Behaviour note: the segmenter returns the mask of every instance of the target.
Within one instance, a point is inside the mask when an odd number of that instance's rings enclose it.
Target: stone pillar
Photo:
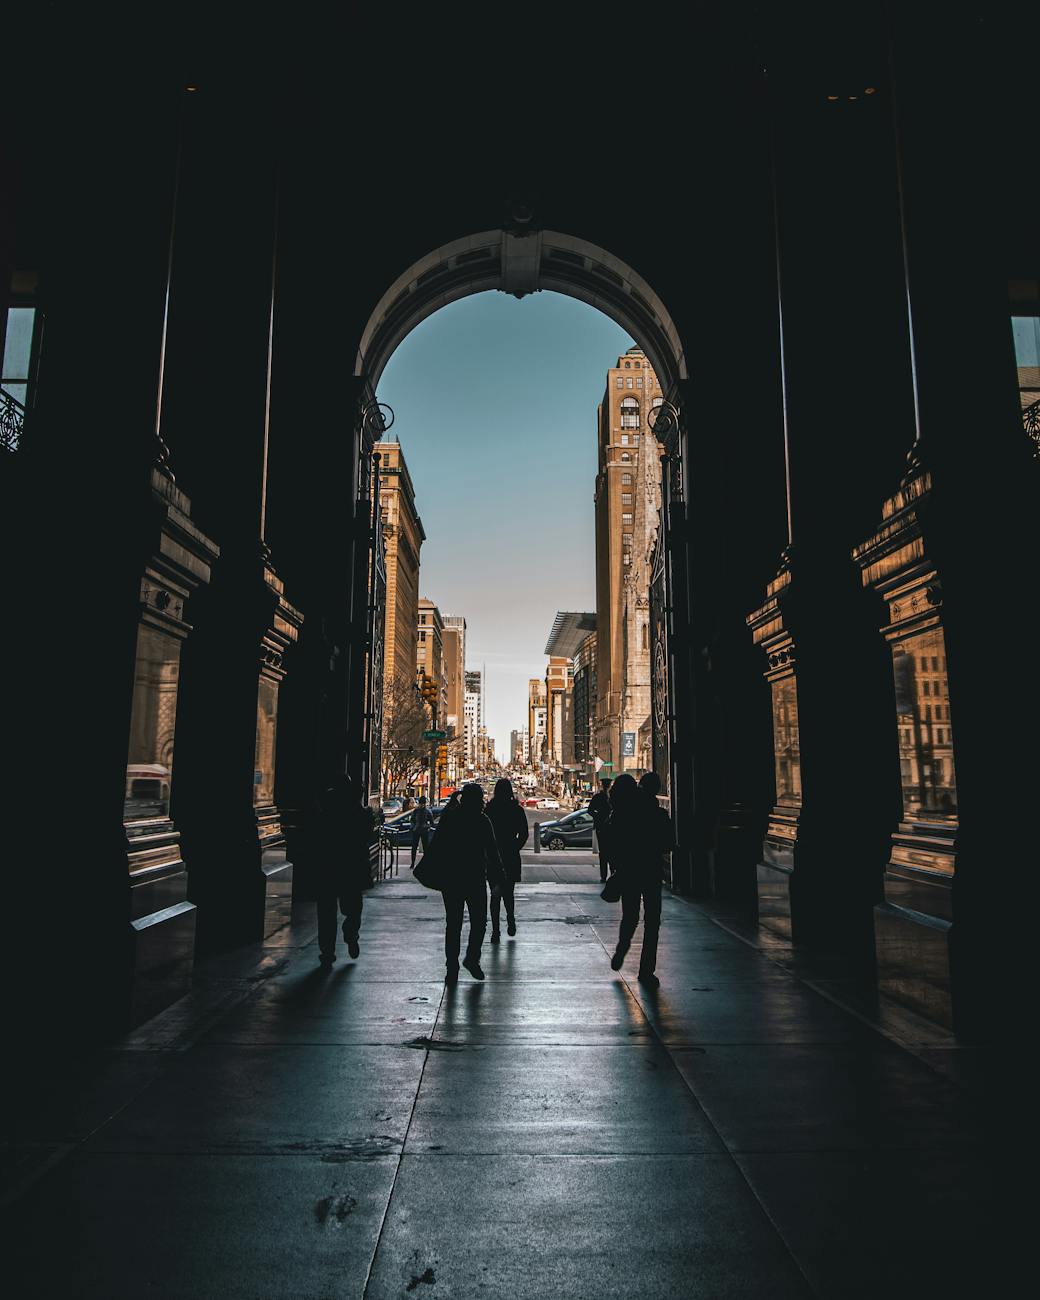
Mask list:
[[[898,463],[912,414],[885,35],[877,15],[859,15],[819,29],[805,19],[772,33],[767,92],[771,119],[790,544],[763,601],[748,619],[755,641],[766,653],[765,673],[772,699],[776,801],[768,823],[758,875],[762,922],[800,940],[839,952],[854,966],[872,958],[872,908],[880,896],[884,848],[896,815],[898,769],[890,718],[894,691],[884,648],[875,636],[879,612],[861,590],[848,550],[873,510],[872,496]]]
[[[40,1025],[50,1033],[58,1006],[68,1036],[96,1039],[156,1010],[187,990],[193,952],[195,910],[186,899],[184,864],[170,802],[177,766],[172,759],[180,705],[179,655],[191,625],[191,602],[207,581],[218,550],[194,518],[190,499],[176,479],[165,442],[163,363],[169,326],[168,294],[177,187],[181,89],[157,76],[128,113],[125,97],[85,71],[65,68],[62,90],[78,108],[51,132],[45,116],[36,129],[31,193],[33,271],[38,271],[44,326],[34,405],[18,458],[19,492],[33,509],[13,516],[31,528],[8,539],[11,591],[25,631],[14,676],[23,703],[11,709],[9,738],[21,768],[6,789],[19,814],[17,857],[34,863],[11,902],[36,972],[30,1002]],[[74,980],[65,964],[46,960],[56,899],[60,901],[60,928],[77,936]],[[85,192],[104,197],[97,203],[82,203]]]
[[[286,652],[296,639],[302,616],[286,596],[266,540],[268,443],[291,436],[291,428],[271,425],[272,356],[278,340],[275,322],[278,182],[274,109],[264,96],[202,85],[187,98],[178,243],[185,253],[174,266],[167,376],[170,400],[170,439],[182,479],[193,494],[200,517],[221,548],[210,588],[195,601],[196,632],[184,656],[180,753],[181,775],[173,805],[183,832],[191,898],[199,910],[199,943],[205,951],[260,939],[283,917],[281,898],[268,892],[266,849],[282,839],[275,799],[278,695]]]
[[[1018,669],[1032,661],[1031,633],[1015,612],[1032,583],[1036,468],[1020,417],[1009,320],[1008,283],[1035,253],[1034,215],[1019,193],[1017,169],[1002,143],[1015,116],[1006,103],[1004,44],[988,45],[992,28],[927,30],[911,17],[895,15],[893,45],[906,281],[914,368],[916,435],[905,474],[885,491],[880,520],[853,551],[865,585],[885,601],[881,622],[896,687],[885,721],[897,743],[901,775],[901,815],[887,846],[883,896],[875,910],[879,988],[918,1011],[972,1036],[991,1034],[1005,988],[999,973],[1010,949],[1007,918],[1019,898],[1004,889],[1029,840],[1025,825],[1009,810],[1029,808],[1036,797],[1032,772],[1018,757],[1023,739],[1036,734],[1036,674]],[[945,69],[958,63],[980,69],[971,102],[941,95]]]

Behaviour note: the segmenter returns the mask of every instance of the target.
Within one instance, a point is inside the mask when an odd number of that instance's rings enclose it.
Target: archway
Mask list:
[[[661,504],[645,591],[639,594],[635,649],[648,652],[651,705],[645,728],[639,731],[640,754],[652,754],[652,765],[662,779],[681,838],[673,880],[687,884],[685,833],[691,823],[690,772],[676,760],[681,750],[670,733],[684,712],[675,694],[683,690],[689,624],[686,585],[681,563],[668,562],[670,528],[684,515],[682,422],[678,395],[689,374],[683,340],[660,295],[633,268],[598,245],[556,231],[520,229],[490,230],[445,244],[412,263],[383,293],[365,324],[354,361],[360,396],[356,422],[359,490],[358,516],[373,519],[369,549],[357,556],[356,579],[365,574],[364,648],[358,644],[351,687],[352,715],[365,718],[364,734],[354,733],[350,765],[361,775],[373,799],[377,798],[382,695],[380,607],[386,595],[379,557],[380,513],[371,502],[373,458],[385,430],[377,395],[381,377],[396,348],[417,326],[446,305],[492,289],[518,297],[548,290],[587,304],[620,325],[634,341],[660,384],[644,415],[665,456],[656,470]],[[622,474],[631,453],[618,452],[618,482],[632,483],[632,474]],[[617,422],[624,427],[627,415],[621,409]]]

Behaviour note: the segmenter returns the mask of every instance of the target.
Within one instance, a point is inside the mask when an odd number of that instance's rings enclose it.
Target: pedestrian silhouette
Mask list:
[[[611,780],[608,776],[601,779],[601,787],[589,802],[588,810],[593,819],[598,847],[600,875],[601,881],[606,881],[609,871],[609,858],[606,847],[606,838],[605,833],[611,812],[609,793]]]
[[[468,910],[470,927],[465,957],[461,964],[478,980],[484,980],[484,973],[480,966],[480,954],[487,926],[488,902],[488,884],[497,885],[502,879],[502,866],[492,825],[483,810],[484,800],[480,785],[471,783],[464,786],[456,804],[444,809],[437,832],[437,857],[444,863],[447,881],[442,890],[445,913],[445,937],[446,983],[457,981],[464,911]]]
[[[639,980],[655,988],[660,984],[655,972],[662,906],[663,857],[672,845],[671,821],[656,800],[661,781],[653,774],[647,773],[638,787],[632,775],[623,774],[614,780],[610,790],[611,812],[607,833],[611,865],[620,875],[622,912],[616,949],[611,959],[612,970],[621,969],[638,923],[641,905],[644,924],[643,943],[639,968]]]
[[[501,883],[492,887],[491,900],[492,943],[500,943],[500,919],[501,903],[505,904],[508,934],[513,937],[516,933],[514,887],[521,878],[521,850],[529,838],[530,830],[526,816],[515,795],[509,778],[500,778],[496,783],[493,796],[486,808],[486,814],[492,825],[503,872]]]
[[[329,968],[336,959],[337,904],[343,915],[342,932],[351,958],[359,957],[359,936],[363,905],[363,892],[371,883],[370,849],[375,837],[375,820],[369,807],[361,801],[361,793],[349,776],[343,774],[321,796],[316,824],[317,878],[317,909],[320,962],[323,968]]]
[[[417,805],[412,813],[411,832],[411,868],[414,870],[418,845],[422,843],[424,856],[428,849],[433,827],[433,817],[427,805],[427,800],[425,796],[419,796]]]

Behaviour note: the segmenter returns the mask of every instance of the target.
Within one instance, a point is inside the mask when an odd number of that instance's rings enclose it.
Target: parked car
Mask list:
[[[593,817],[587,812],[578,810],[558,820],[547,823],[540,828],[540,840],[542,847],[553,849],[576,848],[592,848]]]
[[[543,797],[537,801],[536,806],[540,809],[546,809],[559,810],[561,806],[557,799],[549,797]]]
[[[524,807],[538,808],[540,804],[539,798],[532,796],[526,798],[522,801]]]
[[[383,814],[387,817],[396,815],[403,810],[403,803],[401,799],[396,797],[392,797],[383,800],[381,805]]]

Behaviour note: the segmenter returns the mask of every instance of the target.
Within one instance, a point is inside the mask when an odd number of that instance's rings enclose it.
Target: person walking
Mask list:
[[[370,849],[375,836],[375,820],[371,810],[361,799],[359,790],[350,776],[342,775],[321,796],[316,824],[317,876],[316,893],[320,966],[328,970],[336,959],[337,906],[343,915],[342,932],[351,959],[360,957],[359,938],[363,906],[363,892],[371,883]]]
[[[427,805],[427,800],[425,796],[419,796],[417,805],[412,813],[411,832],[411,867],[414,871],[418,846],[421,841],[424,855],[428,849],[433,827],[433,817]]]
[[[593,819],[598,848],[600,875],[601,881],[606,881],[609,871],[609,860],[606,848],[606,838],[605,834],[611,811],[611,805],[609,794],[611,779],[604,776],[601,780],[601,787],[589,802],[588,810]]]
[[[483,812],[484,799],[481,787],[473,782],[464,786],[455,809],[446,808],[437,831],[437,856],[445,865],[448,882],[442,890],[445,913],[445,937],[446,983],[453,984],[457,981],[464,912],[468,910],[470,927],[465,957],[461,963],[476,980],[483,980],[485,976],[480,964],[480,956],[487,925],[488,901],[488,883],[494,886],[501,881],[502,867],[492,824]]]
[[[607,831],[609,855],[613,869],[621,874],[621,896],[622,910],[617,945],[610,962],[612,970],[620,970],[631,944],[642,908],[644,929],[638,979],[651,987],[660,987],[655,971],[662,907],[662,859],[671,844],[671,821],[656,800],[661,782],[652,774],[647,774],[644,785],[638,786],[630,774],[621,774],[612,784],[610,795],[612,809]]]
[[[496,783],[492,798],[487,805],[486,814],[492,826],[503,871],[502,882],[491,889],[491,920],[492,924],[491,943],[500,943],[500,910],[504,901],[507,923],[507,932],[511,937],[516,935],[514,889],[521,878],[521,850],[529,838],[530,830],[526,814],[516,798],[511,781],[507,778],[500,778]]]

